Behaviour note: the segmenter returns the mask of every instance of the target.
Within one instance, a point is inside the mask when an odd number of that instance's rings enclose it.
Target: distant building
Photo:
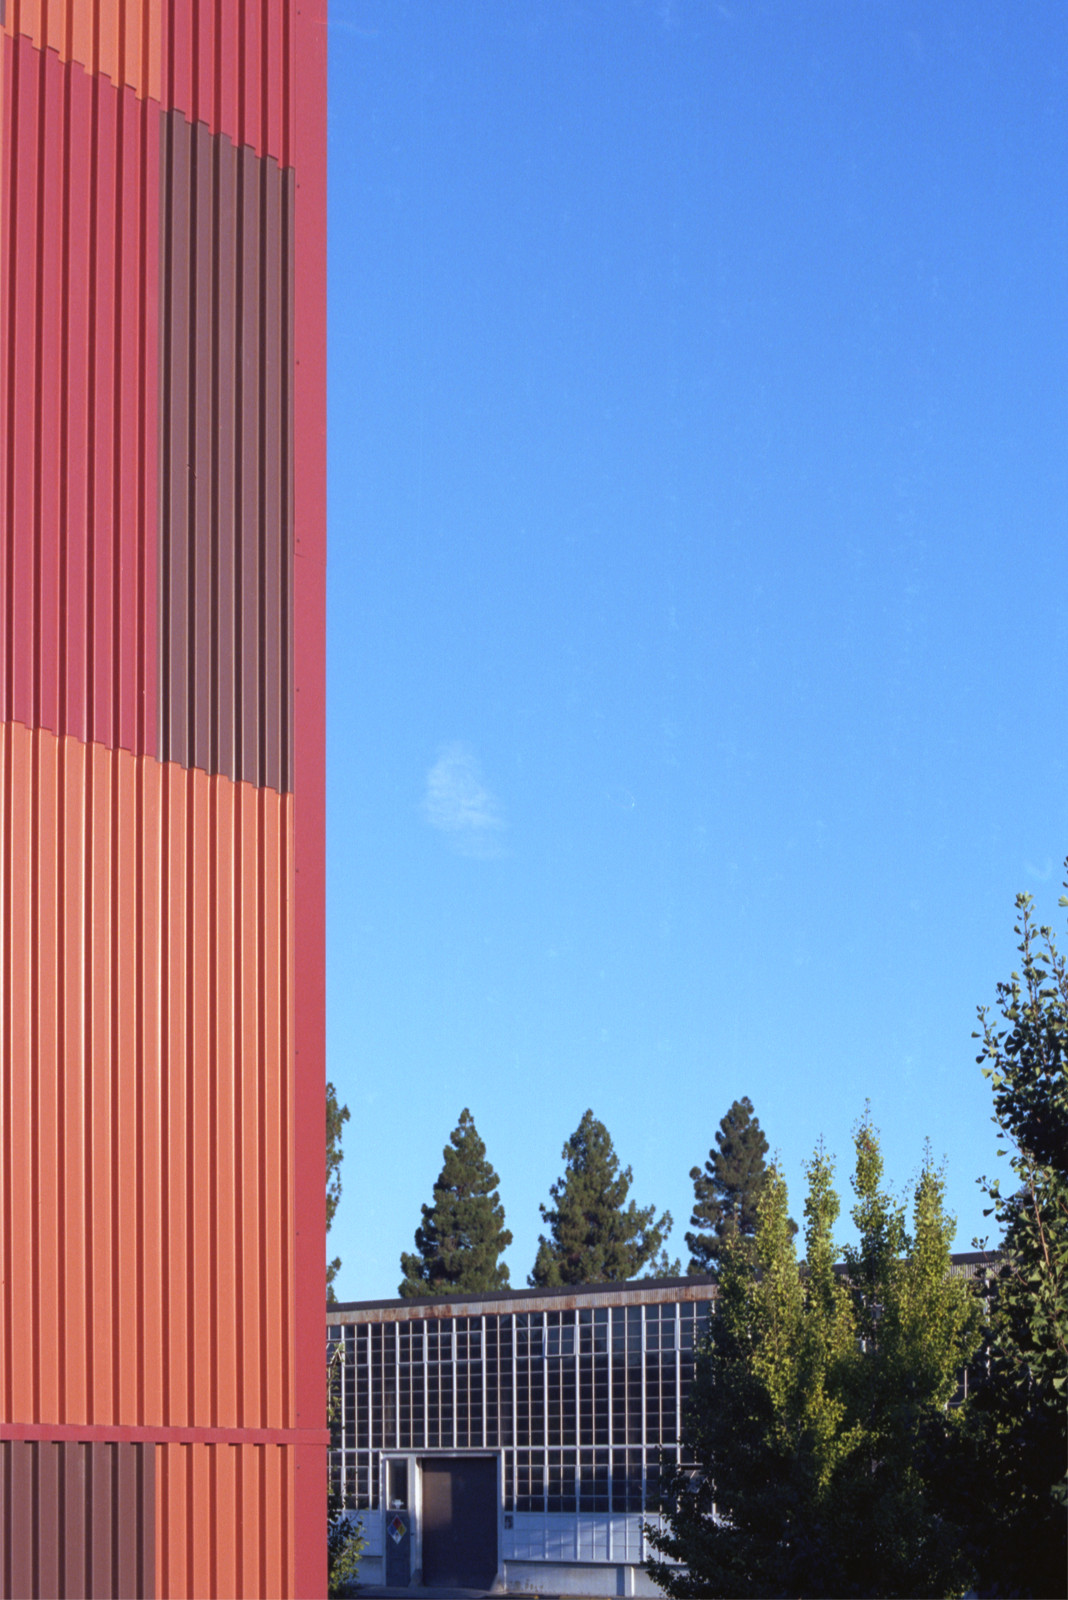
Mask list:
[[[438,1298],[345,1304],[327,1308],[328,1357],[334,1358],[335,1417],[331,1461],[335,1485],[362,1519],[369,1543],[360,1568],[364,1583],[536,1587],[583,1594],[656,1594],[641,1566],[649,1553],[641,1524],[654,1518],[660,1453],[675,1458],[697,1343],[707,1331],[714,1291],[709,1278],[684,1279],[510,1292],[453,1300]]]
[[[362,1582],[405,1586],[444,1584],[591,1595],[657,1595],[642,1566],[650,1552],[642,1523],[657,1523],[656,1495],[661,1458],[679,1460],[681,1424],[694,1370],[695,1348],[708,1330],[717,1291],[708,1277],[504,1292],[471,1297],[356,1302],[327,1307],[327,1353],[334,1397],[330,1473],[349,1510],[361,1517],[368,1542],[361,1564]],[[973,1277],[994,1259],[987,1254],[955,1254],[951,1272]]]

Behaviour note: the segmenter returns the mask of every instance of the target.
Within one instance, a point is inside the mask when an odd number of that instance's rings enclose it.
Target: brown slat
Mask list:
[[[214,725],[211,756],[211,771],[237,772],[235,703],[236,629],[236,480],[237,398],[239,393],[236,354],[232,382],[225,381],[219,352],[237,352],[237,218],[239,152],[228,140],[215,139],[217,220],[215,259],[215,286],[217,330],[217,363],[213,378],[213,408],[216,444],[215,499],[214,505],[216,601],[213,626],[215,694],[213,698]]]
[[[93,1444],[86,1447],[88,1456],[89,1504],[88,1526],[91,1549],[90,1553],[88,1597],[108,1596],[113,1590],[113,1570],[114,1566],[113,1533],[115,1510],[113,1503],[113,1451],[117,1446]]]
[[[283,522],[280,463],[284,442],[281,421],[284,414],[283,332],[282,295],[284,252],[281,248],[283,185],[269,181],[269,174],[264,170],[262,185],[263,207],[260,237],[279,245],[264,252],[262,330],[278,328],[279,338],[263,337],[263,401],[259,418],[260,432],[259,455],[263,488],[263,513],[260,558],[261,628],[261,721],[260,783],[281,787],[279,719],[272,715],[272,704],[281,696],[283,683],[281,667],[284,621],[282,602],[282,572],[289,531]]]
[[[114,1486],[115,1525],[120,1530],[128,1529],[132,1537],[124,1535],[118,1539],[115,1554],[115,1600],[137,1600],[142,1591],[143,1570],[141,1557],[144,1546],[143,1513],[143,1491],[145,1456],[152,1453],[154,1448],[141,1446],[134,1451],[117,1446],[113,1448],[115,1461]]]
[[[37,1595],[62,1597],[67,1592],[62,1573],[63,1479],[63,1462],[64,1448],[62,1444],[40,1443],[35,1446],[37,1459],[38,1545]]]
[[[191,512],[189,489],[194,463],[189,459],[190,397],[190,320],[192,312],[191,254],[189,205],[194,130],[179,117],[167,116],[161,123],[160,225],[161,328],[160,393],[159,676],[161,703],[159,722],[160,756],[189,766],[191,754],[188,742],[189,555]]]
[[[90,1573],[91,1551],[89,1543],[88,1489],[91,1469],[90,1460],[91,1444],[76,1443],[58,1447],[62,1464],[63,1506],[61,1529],[64,1558],[65,1595],[90,1594]]]
[[[227,384],[228,353],[217,346],[217,298],[214,271],[218,239],[218,220],[215,204],[215,142],[201,129],[193,129],[193,166],[190,178],[192,206],[192,361],[188,448],[193,478],[191,491],[192,533],[189,543],[190,575],[189,612],[190,618],[189,765],[211,772],[215,690],[212,659],[214,646],[213,609],[217,555],[214,520],[215,482],[218,464],[218,441],[213,367],[217,359],[219,384]]]
[[[292,661],[290,599],[292,576],[292,173],[170,113],[164,119],[161,164],[161,275],[164,331],[161,359],[161,559],[159,656],[164,712],[160,719],[160,758],[282,791],[291,788]]]
[[[260,598],[258,586],[261,509],[261,485],[257,434],[239,426],[239,445],[241,495],[237,511],[236,539],[240,566],[240,612],[238,657],[241,772],[258,773],[260,705]],[[254,397],[263,391],[263,352],[260,328],[260,307],[262,302],[261,255],[253,246],[260,229],[260,163],[251,150],[242,150],[240,171],[242,228],[239,267],[241,286],[241,315],[238,360],[241,377],[241,416],[253,408]]]
[[[2,1517],[0,1524],[0,1592],[5,1600],[33,1594],[34,1547],[32,1537],[26,1538],[26,1529],[32,1529],[34,1494],[34,1445],[21,1441],[0,1441],[0,1460],[3,1464],[0,1498]]]
[[[150,1600],[155,1594],[155,1446],[129,1443],[54,1441],[1,1441],[0,1446],[0,1597],[4,1600],[76,1600]]]
[[[295,625],[294,583],[295,579],[294,561],[296,548],[295,485],[296,435],[294,421],[296,386],[295,352],[296,238],[296,173],[290,168],[285,173],[283,228],[288,245],[285,262],[284,301],[287,311],[285,326],[286,338],[283,371],[294,375],[293,386],[280,399],[283,436],[281,455],[283,473],[282,500],[284,519],[293,536],[285,547],[282,580],[284,659],[282,665],[282,691],[292,706],[295,695],[294,629]],[[290,792],[294,787],[294,720],[292,716],[281,723],[282,788]]]

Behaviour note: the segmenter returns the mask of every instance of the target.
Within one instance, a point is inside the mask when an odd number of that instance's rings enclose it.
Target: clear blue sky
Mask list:
[[[639,1202],[670,1208],[684,1264],[691,1181],[730,1102],[747,1093],[784,1168],[800,1218],[803,1160],[823,1135],[847,1195],[851,1129],[869,1098],[895,1190],[915,1178],[926,1136],[946,1163],[960,1249],[986,1228],[976,1178],[996,1166],[989,1091],[975,1063],[975,1011],[1014,966],[1013,895],[1026,888],[1055,925],[1067,836],[1068,432],[1068,5],[1011,0],[774,0],[331,0],[328,1073],[352,1111],[331,1253],[341,1253],[340,1299],[391,1296],[459,1112],[469,1106],[502,1182],[513,1285],[524,1286],[563,1144],[589,1105],[610,1130]]]

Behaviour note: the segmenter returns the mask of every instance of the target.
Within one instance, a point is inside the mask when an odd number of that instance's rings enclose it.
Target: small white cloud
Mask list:
[[[464,743],[454,742],[444,747],[428,773],[422,811],[429,824],[446,835],[454,849],[464,855],[486,858],[501,855],[500,837],[506,826],[499,801],[484,785],[480,766],[472,750]]]

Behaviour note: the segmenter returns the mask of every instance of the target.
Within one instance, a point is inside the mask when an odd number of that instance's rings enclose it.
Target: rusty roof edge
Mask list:
[[[444,1296],[337,1303],[326,1307],[326,1320],[331,1323],[359,1320],[366,1313],[382,1313],[382,1320],[409,1320],[478,1314],[487,1309],[499,1310],[504,1305],[517,1305],[526,1310],[557,1309],[669,1300],[709,1299],[714,1292],[714,1281],[708,1275],[664,1279],[646,1279],[544,1288],[528,1288],[486,1292],[464,1296]]]
[[[326,1306],[326,1323],[336,1325],[365,1320],[369,1314],[379,1321],[411,1321],[477,1315],[509,1305],[528,1311],[586,1308],[619,1305],[715,1299],[717,1290],[713,1277],[703,1275],[564,1286],[557,1288],[528,1288],[491,1291],[465,1296],[438,1296],[343,1302]],[[993,1265],[999,1257],[996,1251],[970,1251],[951,1254],[951,1272],[956,1275],[985,1264]]]

